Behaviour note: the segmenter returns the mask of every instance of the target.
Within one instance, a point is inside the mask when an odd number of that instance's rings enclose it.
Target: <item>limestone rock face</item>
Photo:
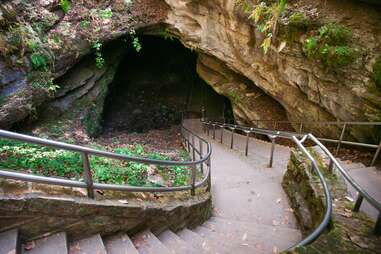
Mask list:
[[[174,31],[185,45],[214,57],[225,63],[228,68],[246,77],[283,107],[290,121],[379,121],[381,117],[381,93],[377,91],[371,78],[371,67],[374,60],[381,52],[381,12],[379,8],[357,3],[330,1],[297,1],[300,6],[305,5],[318,10],[322,22],[337,22],[350,28],[353,32],[354,42],[363,54],[352,64],[334,71],[324,69],[322,64],[307,58],[303,53],[301,43],[287,43],[281,52],[277,52],[282,41],[277,41],[265,56],[260,46],[263,40],[263,36],[235,5],[236,0],[212,0],[208,1],[188,0],[165,0],[170,9],[166,22],[171,25]],[[360,139],[366,136],[364,132],[353,130],[351,134]],[[245,116],[248,122],[259,115],[252,113]],[[232,101],[236,109],[242,108],[241,103],[236,103]],[[312,125],[307,128],[312,131],[316,126]],[[256,111],[256,107],[245,110]]]
[[[306,34],[300,34],[290,42],[286,42],[281,36],[274,36],[274,41],[268,52],[264,54],[261,46],[264,36],[236,4],[237,0],[138,0],[130,2],[122,0],[110,1],[71,1],[71,11],[65,14],[59,6],[59,1],[9,0],[0,5],[0,108],[0,128],[10,128],[30,115],[41,105],[48,101],[61,99],[59,95],[72,89],[72,85],[63,84],[57,94],[53,95],[41,88],[32,86],[28,76],[37,73],[30,58],[33,53],[47,53],[52,58],[47,65],[53,79],[58,79],[64,75],[87,55],[94,52],[93,44],[100,41],[104,46],[109,42],[129,35],[136,30],[139,33],[163,34],[163,26],[169,30],[170,34],[180,39],[183,44],[199,53],[198,72],[215,90],[229,98],[232,103],[236,117],[241,123],[256,124],[254,120],[260,118],[265,119],[299,121],[381,121],[381,92],[376,87],[373,77],[373,65],[381,53],[381,7],[367,4],[362,1],[320,1],[303,0],[289,1],[288,8],[294,11],[305,10],[317,16],[317,22],[321,25],[334,21],[351,29],[353,33],[352,43],[358,56],[354,62],[346,66],[335,69],[325,68],[323,64],[316,60],[307,58],[303,49],[303,43],[306,39]],[[375,130],[348,127],[349,134],[357,140],[374,139]],[[340,132],[338,127],[327,128],[314,124],[304,125],[305,131],[320,131],[337,137]],[[13,39],[15,34],[21,34],[21,42]],[[31,42],[38,45],[37,49],[30,46]]]

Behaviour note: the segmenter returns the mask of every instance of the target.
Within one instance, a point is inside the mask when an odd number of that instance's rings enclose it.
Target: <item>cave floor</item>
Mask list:
[[[230,144],[230,138],[229,131],[223,134],[223,145],[219,142],[220,130],[216,131],[216,139],[214,140],[202,133],[200,120],[186,120],[185,125],[209,140],[212,145],[212,192],[214,209],[210,224],[205,224],[215,232],[215,236],[223,246],[224,241],[236,242],[234,253],[271,253],[277,253],[294,245],[301,239],[301,234],[298,228],[297,223],[287,197],[281,185],[282,178],[287,167],[290,151],[288,147],[276,145],[275,160],[272,168],[267,168],[270,149],[270,144],[264,141],[250,142],[249,156],[245,157],[241,152],[245,144],[245,139],[236,135],[233,151],[225,144]]]

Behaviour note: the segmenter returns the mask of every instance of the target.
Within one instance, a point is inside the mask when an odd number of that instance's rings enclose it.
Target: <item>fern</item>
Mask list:
[[[65,14],[69,12],[71,8],[71,2],[68,0],[60,0],[60,4],[59,4],[61,8]]]

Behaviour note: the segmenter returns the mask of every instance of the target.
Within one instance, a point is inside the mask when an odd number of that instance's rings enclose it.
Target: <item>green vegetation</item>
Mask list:
[[[104,65],[105,61],[102,55],[102,43],[97,40],[98,41],[93,42],[92,47],[95,51],[96,60],[96,64],[97,68],[101,69]]]
[[[47,176],[57,176],[75,179],[83,179],[83,171],[82,160],[80,154],[62,150],[57,150],[19,142],[0,139],[0,166],[14,170],[27,171],[36,174]],[[153,171],[160,174],[168,185],[177,186],[188,184],[190,177],[190,168],[177,166],[173,167],[161,166],[155,167],[139,163],[115,160],[102,157],[90,156],[90,163],[93,173],[94,181],[98,182],[118,184],[128,184],[136,186],[149,186],[153,184],[148,181],[149,172]],[[132,148],[126,146],[122,146],[115,149],[114,152],[130,156],[134,156],[145,157],[160,160],[166,160],[171,158],[157,153],[147,153],[141,145],[137,145]]]
[[[309,58],[316,59],[320,60],[325,66],[329,67],[334,68],[347,65],[354,61],[356,57],[356,53],[354,49],[348,45],[352,37],[352,32],[347,28],[343,26],[339,25],[335,23],[330,23],[325,25],[320,28],[317,35],[313,35],[306,39],[304,46],[305,53]]]
[[[113,13],[111,9],[112,8],[107,8],[103,10],[99,10],[99,16],[104,19],[111,19],[113,15]]]
[[[60,0],[60,4],[59,4],[62,10],[65,14],[69,12],[71,8],[71,2],[68,0]]]
[[[373,66],[373,77],[376,84],[376,87],[381,90],[381,57],[378,57],[376,61]]]
[[[310,22],[303,13],[299,12],[294,12],[293,15],[292,13],[288,19],[289,21],[289,25],[293,27],[302,28],[306,28],[309,26]]]
[[[130,32],[130,36],[132,40],[132,44],[134,48],[137,51],[135,52],[140,52],[142,50],[142,46],[141,45],[138,37],[136,37],[136,31],[133,29],[131,29]]]
[[[276,36],[278,28],[278,24],[279,20],[284,13],[286,9],[286,0],[280,0],[276,3],[272,4],[267,4],[266,2],[262,2],[252,7],[248,1],[244,0],[245,1],[238,1],[237,5],[240,5],[245,13],[249,14],[249,19],[253,21],[256,25],[258,30],[266,36],[261,45],[261,46],[265,54],[267,53],[272,43]]]

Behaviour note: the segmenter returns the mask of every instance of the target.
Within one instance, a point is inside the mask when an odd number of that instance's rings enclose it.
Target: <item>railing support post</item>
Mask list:
[[[346,126],[346,122],[343,126],[343,127],[340,137],[336,150],[336,155],[338,155],[340,147],[341,147],[341,144],[345,134],[347,124]]]
[[[224,127],[223,126],[219,126],[221,127],[220,141],[221,145],[223,142],[223,137]]]
[[[271,147],[270,158],[268,167],[271,168],[272,168],[273,164],[274,153],[275,147],[275,142],[276,136],[269,136],[270,140],[271,138],[271,144],[272,142]]]
[[[212,124],[213,128],[213,139],[215,139],[215,138],[216,134],[215,136],[216,132],[216,125],[214,124]]]
[[[299,130],[300,135],[301,134],[303,130],[303,123],[300,123]]]
[[[248,156],[249,143],[249,139],[250,131],[246,131],[246,141],[245,152],[245,156]]]
[[[381,140],[379,144],[379,145],[372,160],[371,165],[372,166],[374,166],[381,151]]]
[[[192,185],[191,191],[191,195],[194,196],[195,196],[195,191],[196,175],[196,165],[192,166],[192,178],[191,182],[192,180],[191,187]]]
[[[94,199],[94,194],[93,183],[92,174],[90,166],[88,154],[86,153],[82,153],[81,156],[82,156],[84,172],[84,176],[87,187],[87,194],[89,198]]]
[[[374,234],[378,236],[381,235],[381,213],[380,211],[375,225],[374,232]]]
[[[203,144],[201,139],[199,139],[199,145],[200,159],[204,158],[203,157]],[[202,173],[203,175],[204,171],[203,163],[200,164],[201,173]]]
[[[231,136],[231,140],[230,149],[233,149],[234,143],[234,134],[235,128],[231,128],[231,133],[232,131]]]
[[[355,204],[353,210],[355,212],[359,212],[363,199],[363,196],[359,193]]]
[[[329,164],[329,168],[328,166],[329,172],[333,173],[333,171],[334,163],[332,159],[330,159]]]
[[[209,157],[207,161],[205,162],[207,162],[208,176],[208,182],[207,191],[210,192],[211,190],[211,184],[212,186],[211,179],[211,157]],[[207,148],[207,153],[209,153],[210,149],[208,145]]]

